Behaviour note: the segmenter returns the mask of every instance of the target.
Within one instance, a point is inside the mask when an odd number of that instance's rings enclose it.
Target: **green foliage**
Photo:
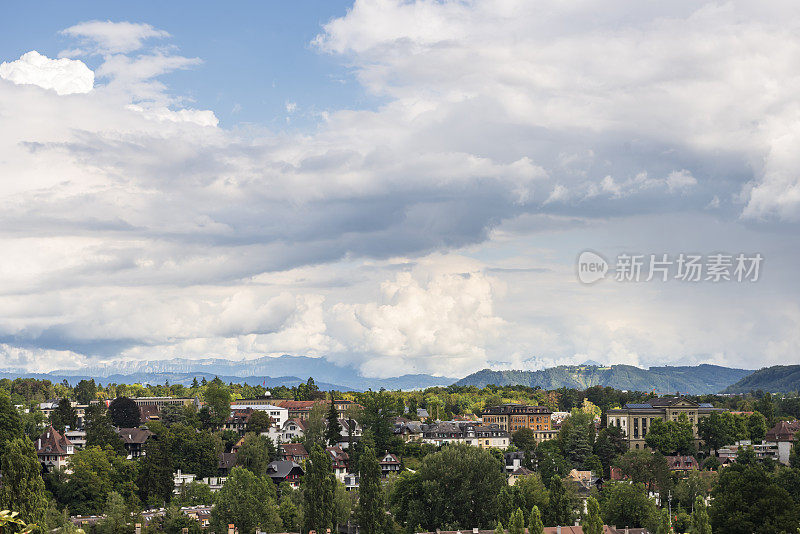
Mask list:
[[[544,525],[543,524],[540,509],[538,506],[534,506],[531,511],[529,520],[528,525],[528,530],[529,534],[543,534]]]
[[[689,455],[695,452],[694,441],[694,436],[692,424],[688,419],[685,414],[680,414],[678,421],[665,421],[660,418],[654,419],[646,434],[645,441],[646,445],[652,449],[657,451],[666,456],[671,455]]]
[[[9,395],[5,390],[0,389],[0,456],[4,455],[4,451],[7,443],[16,438],[21,438],[24,434],[24,430],[22,420],[18,412],[11,402]]]
[[[247,422],[247,432],[251,432],[259,434],[263,432],[267,432],[273,423],[272,419],[267,412],[260,410],[255,410],[250,416]]]
[[[549,503],[550,497],[549,491],[543,482],[541,476],[536,473],[521,478],[512,486],[505,486],[498,497],[498,509],[497,513],[498,519],[509,525],[512,513],[518,509],[524,510],[529,510],[535,507],[540,510],[544,509],[546,510]],[[526,520],[530,519],[526,516]]]
[[[122,495],[126,501],[134,502],[137,489],[135,482],[138,477],[138,463],[119,456],[109,447],[102,449],[95,446],[77,452],[70,457],[68,465],[72,473],[63,481],[59,481],[54,488],[59,502],[69,507],[71,513],[77,515],[94,515],[102,513],[107,503],[109,494],[114,491]]]
[[[209,505],[213,503],[213,494],[209,485],[194,481],[183,485],[179,494],[173,502],[179,506]]]
[[[335,483],[335,479],[333,474],[330,455],[319,446],[315,446],[311,451],[309,460],[306,464],[306,472],[302,481],[305,500],[305,528],[322,532],[333,526],[333,503]]]
[[[140,422],[140,411],[138,405],[131,399],[127,397],[118,397],[111,402],[108,409],[108,413],[113,425],[119,428],[134,428],[139,426]]]
[[[755,460],[754,455],[740,453],[738,462],[721,470],[718,483],[712,491],[713,500],[710,509],[711,523],[714,532],[729,534],[796,532],[798,525],[800,496],[797,495],[797,481],[790,476],[794,470],[785,468],[769,469]]]
[[[656,514],[654,522],[656,527],[655,534],[672,534],[670,524],[670,520],[667,509],[656,510]]]
[[[108,416],[105,406],[101,403],[97,403],[89,406],[85,412],[85,421],[84,425],[86,433],[86,446],[103,448],[110,447],[119,454],[125,454],[124,443],[119,435],[112,426],[111,420]]]
[[[27,524],[24,520],[19,517],[19,512],[6,510],[0,510],[0,529],[5,533],[6,531],[11,532],[19,531],[20,534],[27,534],[34,531],[37,525],[33,524]]]
[[[550,440],[539,444],[535,452],[538,468],[543,479],[549,480],[554,476],[558,476],[565,477],[573,467],[563,454],[561,446],[558,440]]]
[[[649,491],[654,491],[657,487],[669,492],[672,484],[670,470],[665,457],[658,452],[654,453],[644,450],[632,450],[617,459],[616,464],[621,470],[622,474],[633,482],[645,484]]]
[[[295,388],[293,388],[294,392],[294,400],[303,401],[310,401],[324,399],[324,395],[315,383],[313,378],[310,377],[305,384],[300,384]]]
[[[89,380],[83,380],[79,381],[75,388],[74,393],[78,404],[87,405],[92,401],[96,399],[97,389],[94,379]]]
[[[712,412],[709,416],[701,418],[698,423],[698,432],[705,445],[714,451],[715,455],[718,449],[734,442],[737,434],[736,422],[732,414],[728,412]]]
[[[230,408],[231,394],[227,386],[217,377],[207,385],[204,396],[204,399],[209,411],[210,419],[210,423],[213,428],[218,428],[223,425],[230,415]]]
[[[131,513],[126,504],[124,499],[119,493],[112,491],[108,496],[105,509],[106,518],[99,522],[96,528],[97,534],[128,534],[134,532],[134,527],[131,521]]]
[[[41,477],[41,467],[32,443],[27,437],[20,437],[7,442],[3,454],[0,458],[0,472],[2,472],[2,484],[0,484],[0,510],[14,509],[19,515],[19,519],[26,523],[43,524],[47,507],[47,500],[44,482]]]
[[[198,431],[192,427],[178,423],[171,426],[162,438],[167,440],[170,453],[174,461],[174,468],[179,469],[183,472],[195,474],[199,479],[217,475],[219,455],[222,451],[223,443],[208,430]]]
[[[748,432],[750,439],[755,442],[759,442],[763,440],[768,430],[766,419],[762,413],[758,412],[755,412],[750,415],[747,421]]]
[[[269,437],[249,432],[245,434],[243,442],[237,453],[236,458],[237,464],[249,470],[259,476],[266,476],[268,464],[276,458],[276,450],[272,441]]]
[[[616,482],[606,482],[600,495],[601,514],[605,524],[643,528],[648,528],[656,517],[656,506],[653,500],[649,498],[644,485],[640,483]]]
[[[375,454],[374,445],[368,432],[363,441],[364,447],[359,462],[359,473],[360,477],[359,488],[359,497],[356,515],[359,531],[365,534],[381,534],[384,528],[385,520],[385,507],[383,490],[381,486],[381,477],[380,466]]]
[[[140,499],[147,503],[162,505],[170,502],[174,485],[173,476],[175,469],[175,464],[171,447],[171,441],[165,430],[163,430],[150,438],[145,445],[145,455],[140,461],[141,468],[138,482]]]
[[[570,489],[565,486],[561,477],[555,474],[550,480],[548,487],[549,493],[549,503],[546,509],[545,518],[545,523],[552,525],[572,525],[575,513],[574,498]]]
[[[397,415],[396,410],[397,404],[389,393],[382,389],[378,392],[370,391],[356,394],[357,402],[362,405],[363,409],[359,417],[359,421],[365,431],[370,431],[375,442],[376,451],[382,453],[390,448],[390,442],[393,437],[391,419]]]
[[[525,534],[525,527],[524,516],[522,510],[517,509],[511,516],[508,530],[509,534]]]
[[[72,406],[70,400],[65,397],[60,399],[56,409],[51,413],[50,420],[53,427],[57,430],[62,433],[65,431],[66,427],[73,428],[77,427],[77,410]]]
[[[590,496],[587,500],[587,513],[581,524],[584,534],[603,534],[603,522],[600,511],[600,506],[595,497]]]
[[[522,427],[512,434],[512,442],[520,451],[526,451],[535,450],[537,443],[533,431],[526,427]]]
[[[695,501],[693,511],[691,517],[691,534],[712,534],[712,529],[709,516],[707,511],[705,502],[702,497],[698,496]]]
[[[325,441],[332,446],[336,445],[342,438],[341,433],[342,427],[339,421],[339,415],[332,398],[328,409],[326,417]]]
[[[215,506],[211,515],[211,528],[216,532],[227,532],[227,524],[235,524],[241,534],[252,534],[258,529],[268,532],[277,532],[282,528],[283,522],[278,512],[275,487],[271,480],[256,476],[251,472],[240,467],[234,467],[225,483],[216,496]]]
[[[429,532],[447,525],[454,525],[458,528],[489,528],[495,523],[498,495],[507,484],[503,472],[503,464],[488,451],[467,445],[446,446],[440,451],[429,455],[424,458],[419,469],[414,473],[405,472],[400,475],[394,485],[390,500],[396,519],[404,525],[419,525]]]
[[[500,521],[496,521],[496,526],[494,532],[496,534],[506,534],[506,531]]]

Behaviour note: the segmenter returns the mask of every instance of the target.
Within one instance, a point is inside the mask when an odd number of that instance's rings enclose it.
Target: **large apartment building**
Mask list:
[[[551,424],[552,411],[544,406],[534,406],[519,404],[506,404],[487,408],[482,412],[482,422],[486,425],[497,424],[500,428],[512,434],[522,428],[527,428],[533,431],[537,442],[545,441],[553,438],[557,435],[557,431],[553,430]]]
[[[713,412],[723,410],[715,408],[710,404],[703,403],[699,404],[681,396],[665,397],[653,399],[645,403],[634,404],[630,403],[618,409],[611,409],[606,412],[607,426],[617,426],[621,428],[626,438],[629,449],[645,449],[645,437],[654,420],[659,419],[670,421],[677,420],[684,413],[688,419],[692,423],[696,446],[700,444],[698,432],[698,423],[701,418],[709,416]]]

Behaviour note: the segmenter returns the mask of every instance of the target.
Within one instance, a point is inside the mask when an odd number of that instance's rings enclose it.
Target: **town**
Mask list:
[[[188,386],[101,385],[86,379],[73,386],[22,378],[0,380],[0,448],[2,452],[0,506],[25,518],[29,531],[120,533],[309,533],[419,533],[428,532],[638,534],[764,532],[794,532],[800,519],[800,458],[794,435],[800,430],[798,396],[756,392],[744,395],[657,395],[596,386],[586,390],[458,386],[411,391],[322,392],[311,379],[294,387],[264,388],[203,379]]]

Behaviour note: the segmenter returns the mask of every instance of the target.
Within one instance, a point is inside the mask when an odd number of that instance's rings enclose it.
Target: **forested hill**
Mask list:
[[[653,367],[645,369],[627,365],[613,365],[609,367],[585,365],[583,366],[560,366],[537,371],[494,371],[487,369],[474,373],[459,381],[458,385],[473,385],[481,387],[489,384],[502,385],[523,385],[551,390],[563,387],[582,389],[596,385],[608,386],[623,390],[638,391],[654,391],[660,394],[678,392],[692,394],[717,393],[754,372],[750,370],[728,368],[714,365]]]
[[[762,390],[766,392],[781,392],[783,393],[800,391],[800,365],[789,365],[785,366],[774,366],[760,369],[747,376],[725,389],[723,393],[744,393],[754,390]]]

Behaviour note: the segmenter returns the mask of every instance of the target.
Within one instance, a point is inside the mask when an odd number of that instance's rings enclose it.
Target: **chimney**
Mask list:
[[[479,529],[477,528],[473,528],[472,530],[473,534],[477,534],[479,533]]]
[[[182,534],[188,534],[188,529],[189,528],[186,527],[182,528]]]
[[[136,523],[135,526],[135,534],[141,534],[142,527],[141,523]]]
[[[235,529],[234,524],[229,524],[228,527],[228,534],[233,534],[235,533]]]
[[[562,530],[560,525],[558,526],[557,527],[557,534],[562,534]]]

